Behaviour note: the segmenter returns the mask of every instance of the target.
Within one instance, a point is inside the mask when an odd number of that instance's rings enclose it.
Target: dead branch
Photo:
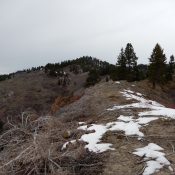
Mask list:
[[[29,146],[29,147],[22,151],[18,156],[6,163],[2,166],[1,165],[0,169],[4,168],[4,167],[9,165],[20,158],[24,153],[32,147],[33,146]]]

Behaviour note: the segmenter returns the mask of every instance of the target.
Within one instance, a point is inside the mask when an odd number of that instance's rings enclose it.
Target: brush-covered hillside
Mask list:
[[[0,175],[76,175],[96,175],[100,174],[107,175],[131,175],[140,174],[149,175],[153,174],[160,175],[168,175],[175,173],[175,161],[174,154],[175,138],[174,134],[175,128],[174,90],[175,82],[172,75],[172,80],[163,84],[157,84],[153,89],[152,82],[147,79],[140,81],[128,81],[124,80],[116,81],[113,77],[116,73],[116,66],[90,57],[83,57],[79,59],[53,64],[48,64],[45,66],[17,72],[10,75],[5,80],[0,82],[0,124],[1,128],[0,139]],[[141,66],[142,73],[146,71],[145,66]]]

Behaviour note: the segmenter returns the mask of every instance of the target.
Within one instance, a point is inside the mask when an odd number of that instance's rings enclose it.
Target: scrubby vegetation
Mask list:
[[[86,81],[86,85],[87,87],[93,85],[94,85],[100,81],[100,76],[99,72],[95,70],[91,70],[88,75],[88,77]]]
[[[11,75],[9,74],[3,74],[5,75],[0,75],[0,81],[3,81],[11,78]]]
[[[103,162],[99,155],[89,151],[84,148],[84,143],[80,142],[76,144],[72,144],[67,151],[62,150],[62,146],[67,140],[77,136],[79,133],[77,131],[66,138],[64,132],[73,129],[73,123],[64,123],[53,117],[41,117],[34,119],[30,114],[23,113],[21,118],[21,122],[15,123],[8,121],[7,125],[9,129],[0,136],[0,148],[3,153],[1,152],[0,169],[1,175],[12,175],[16,174],[21,175],[27,174],[34,175],[38,174],[39,175],[53,174],[62,175],[76,174],[79,175],[89,174],[93,175],[100,174],[102,171]]]

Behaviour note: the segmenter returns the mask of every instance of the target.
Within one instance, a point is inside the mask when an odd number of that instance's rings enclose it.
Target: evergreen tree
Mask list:
[[[127,80],[130,81],[134,81],[138,79],[137,77],[138,75],[137,62],[138,58],[135,53],[134,50],[134,49],[131,43],[128,43],[126,46],[125,51],[124,53],[126,58],[127,74]]]
[[[173,76],[175,63],[174,60],[175,62],[174,58],[173,54],[172,56],[171,54],[169,64],[167,66],[166,76],[166,80],[169,81],[173,80]]]
[[[127,66],[126,68],[127,61],[126,63],[126,58],[123,48],[122,48],[120,53],[118,57],[117,64],[117,74],[118,80],[125,80],[126,79],[127,71]]]
[[[148,76],[148,66],[143,64],[139,64],[137,67],[138,71],[138,75],[139,74],[137,78],[138,78],[138,81],[146,79]]]
[[[138,59],[134,51],[134,49],[131,43],[128,43],[126,46],[125,50],[125,54],[127,63],[127,68],[128,66],[129,70],[136,66],[137,66],[137,61]]]
[[[94,85],[100,81],[100,76],[97,70],[91,70],[88,75],[88,77],[86,81],[86,85],[87,87],[90,86]]]
[[[171,55],[170,58],[169,66],[170,66],[171,73],[173,74],[174,72],[175,60],[174,55]]]
[[[151,82],[152,82],[153,86],[154,89],[156,85],[156,83],[161,84],[163,84],[165,82],[166,74],[166,57],[164,53],[164,51],[159,44],[156,44],[155,48],[154,48],[150,58],[149,59],[150,62],[149,67],[148,77]]]

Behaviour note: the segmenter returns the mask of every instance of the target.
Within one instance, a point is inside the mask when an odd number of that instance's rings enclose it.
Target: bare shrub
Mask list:
[[[9,129],[0,135],[0,174],[5,175],[15,175],[13,174],[22,175],[53,175],[88,174],[97,174],[101,172],[102,168],[102,163],[101,163],[98,155],[91,153],[84,149],[84,143],[78,142],[70,147],[64,151],[61,149],[63,145],[67,141],[62,135],[66,128],[70,130],[74,128],[72,123],[63,123],[56,118],[48,116],[44,117],[40,117],[30,120],[31,116],[22,116],[21,123],[18,124],[14,124],[8,121]],[[72,135],[70,139],[75,138],[75,135]]]

